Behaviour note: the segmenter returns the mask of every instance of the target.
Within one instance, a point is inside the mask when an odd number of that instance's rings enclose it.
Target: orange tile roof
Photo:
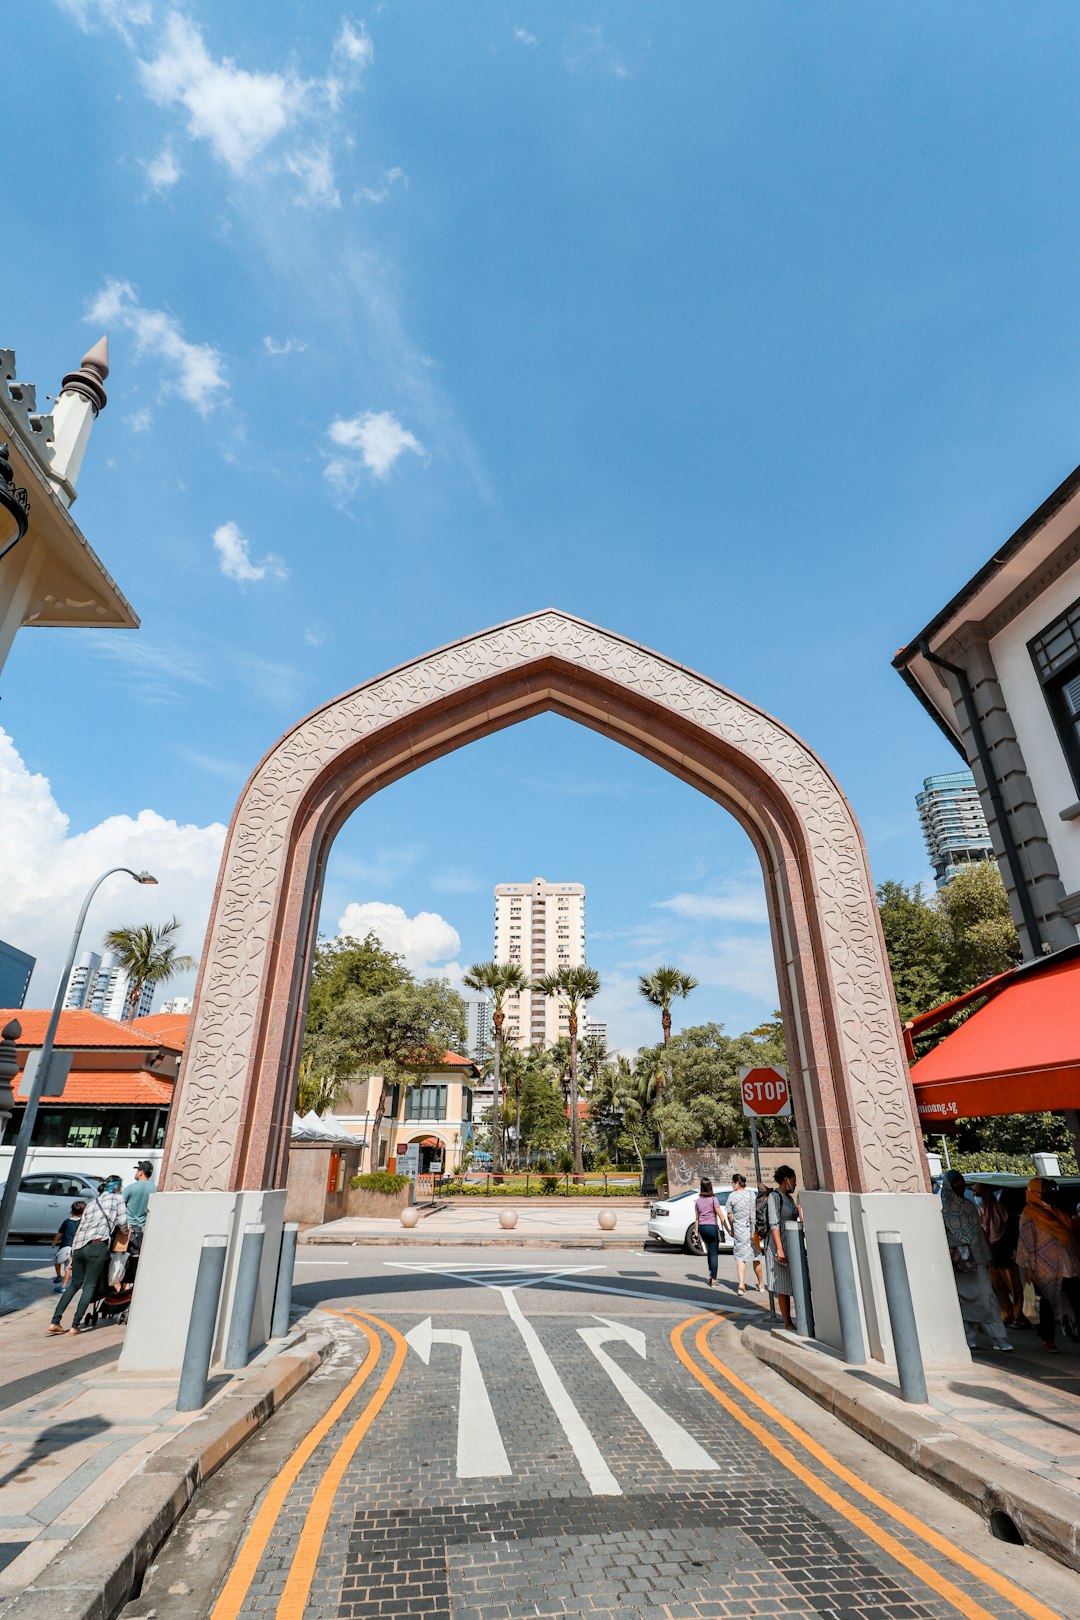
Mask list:
[[[61,1012],[55,1045],[59,1048],[75,1050],[94,1048],[145,1048],[150,1044],[168,1044],[155,1035],[152,1043],[148,1038],[148,1031],[130,1023],[120,1022],[96,1013],[80,1009]],[[23,1009],[0,1010],[0,1029],[12,1019],[17,1019],[23,1031],[15,1043],[18,1048],[42,1047],[51,1009]]]
[[[61,1099],[45,1099],[42,1106],[48,1108],[77,1106],[99,1108],[116,1106],[166,1108],[171,1104],[174,1086],[173,1082],[141,1070],[127,1071],[81,1071],[73,1069],[69,1075]],[[13,1087],[16,1102],[25,1102],[26,1098],[21,1089],[23,1077],[20,1071]]]
[[[135,1019],[132,1027],[143,1032],[157,1044],[179,1052],[183,1051],[190,1022],[190,1014],[166,1013],[158,1013]]]

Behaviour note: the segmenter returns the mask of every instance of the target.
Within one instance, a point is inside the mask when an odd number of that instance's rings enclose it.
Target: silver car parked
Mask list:
[[[97,1196],[101,1181],[78,1173],[53,1171],[32,1173],[22,1177],[15,1202],[10,1237],[51,1240],[70,1213],[72,1202],[77,1199],[88,1200]]]

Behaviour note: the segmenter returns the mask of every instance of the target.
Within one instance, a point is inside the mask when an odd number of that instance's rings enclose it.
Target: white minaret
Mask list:
[[[52,412],[52,441],[48,448],[52,475],[58,497],[68,508],[76,497],[75,487],[94,420],[108,402],[103,384],[109,373],[107,336],[103,336],[83,358],[79,369],[63,377],[61,394]]]

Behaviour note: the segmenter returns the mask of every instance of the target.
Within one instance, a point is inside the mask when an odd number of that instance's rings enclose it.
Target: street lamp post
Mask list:
[[[36,1074],[29,1094],[7,1175],[7,1180],[0,1206],[0,1259],[6,1246],[19,1185],[37,1114],[39,1102],[45,1088],[62,1007],[88,909],[97,889],[111,875],[125,873],[141,884],[156,884],[157,880],[146,871],[136,872],[128,868],[118,867],[107,870],[96,880],[85,897],[77,921],[47,1028]]]

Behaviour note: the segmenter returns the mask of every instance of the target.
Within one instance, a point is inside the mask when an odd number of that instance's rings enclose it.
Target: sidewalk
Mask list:
[[[1080,1571],[1080,1347],[1062,1339],[1062,1355],[1047,1356],[1034,1333],[1012,1332],[1013,1354],[1006,1356],[977,1352],[970,1365],[927,1371],[928,1405],[904,1404],[893,1369],[878,1363],[850,1367],[825,1347],[755,1321],[743,1330],[743,1340],[757,1357],[890,1455],[991,1521],[993,1514],[1007,1514],[1026,1542]]]
[[[397,1218],[344,1218],[305,1230],[298,1240],[303,1244],[413,1244],[417,1246],[472,1246],[640,1249],[646,1240],[649,1208],[639,1201],[627,1199],[573,1199],[556,1206],[554,1199],[476,1199],[419,1210],[420,1220],[415,1228],[405,1229]],[[616,1228],[609,1233],[599,1228],[598,1213],[607,1209],[616,1214]],[[517,1227],[506,1231],[500,1226],[499,1211],[511,1207],[517,1215]]]
[[[18,1282],[7,1291],[18,1307],[0,1319],[0,1614],[21,1620],[23,1616],[82,1617],[116,1612],[197,1488],[319,1365],[330,1342],[295,1334],[256,1357],[242,1373],[217,1377],[210,1404],[200,1413],[176,1414],[176,1377],[119,1373],[116,1368],[125,1329],[105,1326],[77,1336],[48,1336],[46,1331],[53,1306],[51,1252],[43,1249],[40,1266],[20,1262]]]

